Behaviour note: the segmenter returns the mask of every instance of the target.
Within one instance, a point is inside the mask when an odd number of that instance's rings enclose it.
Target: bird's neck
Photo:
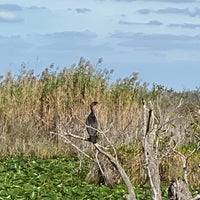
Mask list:
[[[90,106],[91,113],[94,114],[94,110],[93,106]]]

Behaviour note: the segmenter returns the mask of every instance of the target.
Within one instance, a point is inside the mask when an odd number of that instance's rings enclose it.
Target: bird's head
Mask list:
[[[99,102],[95,101],[91,103],[90,106],[91,107],[92,107],[98,104],[98,103]]]
[[[90,109],[93,113],[94,111],[94,106],[98,104],[98,103],[99,102],[95,101],[91,103],[90,105]]]

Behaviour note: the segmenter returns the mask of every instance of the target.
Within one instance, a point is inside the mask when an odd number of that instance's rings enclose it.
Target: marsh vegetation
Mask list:
[[[191,190],[196,192],[200,187],[200,153],[199,149],[200,137],[200,90],[177,92],[155,83],[151,89],[147,83],[139,81],[138,73],[134,73],[125,78],[110,82],[113,71],[100,68],[101,58],[95,67],[89,62],[81,58],[78,64],[75,64],[69,68],[60,69],[52,65],[37,76],[33,70],[28,70],[23,65],[21,71],[17,76],[9,72],[0,78],[0,124],[1,186],[0,199],[15,197],[17,194],[22,199],[36,199],[45,193],[47,199],[63,199],[72,193],[77,195],[75,199],[98,199],[95,195],[102,193],[102,199],[120,199],[125,189],[118,175],[112,189],[104,185],[99,186],[95,181],[89,184],[85,180],[91,164],[84,156],[70,145],[65,143],[58,135],[50,133],[56,133],[61,125],[74,134],[83,137],[87,137],[85,120],[89,113],[89,105],[94,100],[99,102],[96,113],[99,124],[99,128],[109,139],[117,152],[118,159],[127,173],[136,189],[137,199],[150,199],[149,188],[149,182],[144,168],[143,129],[144,124],[143,117],[144,113],[143,102],[145,101],[154,112],[154,127],[156,127],[160,177],[163,190],[163,199],[166,198],[165,188],[173,179],[184,176],[186,172],[184,163],[186,163],[187,173],[187,180]],[[73,140],[73,143],[85,152],[92,154],[91,142]],[[99,133],[98,140],[101,145],[108,147],[108,151],[112,154],[114,149],[108,145],[104,136]],[[18,191],[23,186],[23,191]]]

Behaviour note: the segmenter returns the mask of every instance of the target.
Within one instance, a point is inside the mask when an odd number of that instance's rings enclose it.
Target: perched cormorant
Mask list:
[[[89,135],[88,141],[89,141],[95,144],[97,141],[97,131],[98,125],[96,117],[94,112],[94,108],[93,107],[99,103],[95,101],[90,104],[90,109],[91,111],[89,115],[86,120],[86,124],[88,127],[87,126],[87,131]]]

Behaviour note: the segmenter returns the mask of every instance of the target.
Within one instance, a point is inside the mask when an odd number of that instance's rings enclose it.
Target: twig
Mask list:
[[[182,159],[183,167],[184,179],[188,185],[188,180],[187,176],[188,178],[188,173],[190,173],[188,170],[188,161],[193,155],[195,153],[200,149],[200,143],[199,141],[196,147],[195,147],[191,153],[187,156],[184,155],[178,151],[174,149],[173,148],[173,152],[179,155]],[[190,170],[192,171],[195,167],[194,167]],[[198,166],[197,164],[196,166]]]
[[[98,156],[99,151],[96,150],[95,156],[95,160],[100,170],[103,177],[105,177],[105,175],[104,170],[103,170],[99,161]]]
[[[67,131],[63,131],[63,136],[69,136],[74,138],[77,139],[85,141],[89,140],[88,139],[77,135],[71,134],[69,131],[65,132]],[[62,135],[62,134],[61,133],[61,135]]]
[[[51,132],[51,133],[59,136],[63,139],[65,143],[70,143],[75,149],[83,154],[88,158],[93,161],[93,158],[91,157],[83,151],[78,147],[70,140],[66,137],[66,135],[58,133]],[[72,137],[73,137],[77,139],[86,140],[86,139],[79,136],[74,135],[70,133],[66,134],[69,135]]]
[[[117,157],[117,153],[115,148],[111,141],[109,139],[105,134],[107,132],[102,131],[101,133],[106,139],[111,146],[115,154],[115,158],[118,159]],[[108,133],[109,128],[107,131]]]

